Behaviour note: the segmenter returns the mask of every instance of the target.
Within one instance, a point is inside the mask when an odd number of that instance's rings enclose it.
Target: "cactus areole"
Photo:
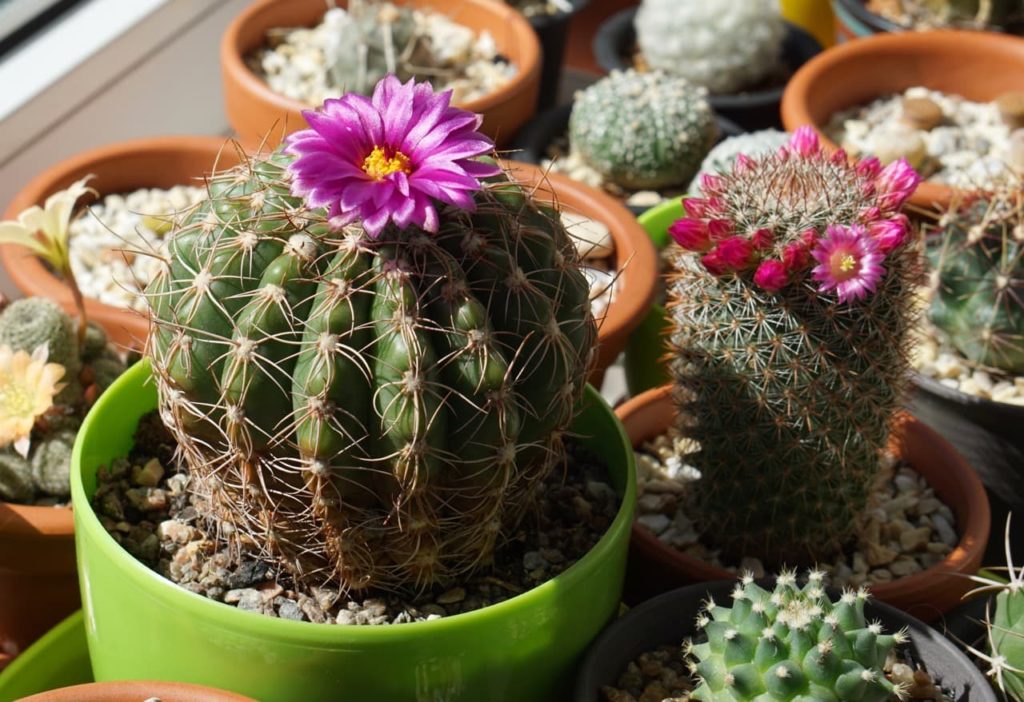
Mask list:
[[[919,256],[900,208],[921,179],[903,160],[883,168],[875,158],[852,164],[843,152],[826,155],[811,128],[801,128],[779,152],[754,159],[739,155],[730,172],[701,176],[704,197],[683,200],[688,215],[668,229],[680,247],[674,261],[678,273],[670,286],[673,360],[681,429],[700,446],[688,459],[704,474],[695,484],[690,514],[730,557],[758,556],[776,565],[814,562],[832,555],[849,541],[870,494],[895,411],[899,408],[908,373],[908,333],[914,324],[913,299],[919,276]]]
[[[488,564],[501,535],[523,517],[547,474],[564,460],[563,438],[583,393],[596,333],[577,253],[553,208],[538,205],[488,158],[494,145],[478,132],[479,116],[449,106],[450,94],[388,76],[377,85],[372,98],[349,94],[305,115],[312,128],[291,135],[282,151],[210,178],[208,198],[183,218],[171,237],[166,268],[147,290],[153,315],[148,351],[158,378],[161,416],[178,441],[194,487],[229,538],[251,539],[298,580],[357,589],[413,590],[440,584]]]

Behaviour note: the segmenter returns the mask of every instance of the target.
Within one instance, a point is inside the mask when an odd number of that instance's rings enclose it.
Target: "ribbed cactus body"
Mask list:
[[[650,67],[683,77],[698,85],[705,86],[712,94],[730,94],[749,88],[778,68],[786,30],[776,0],[729,0],[725,2],[709,2],[705,0],[643,0],[635,18],[637,40],[644,59]]]
[[[951,344],[968,359],[978,364],[1016,374],[1024,374],[1024,197],[1019,190],[1009,190],[947,214],[944,229],[929,240],[928,253],[932,273],[933,295],[929,314],[933,324],[944,332]]]
[[[1001,690],[1013,700],[1024,700],[1024,638],[1024,590],[1021,586],[1020,573],[1013,575],[1012,586],[1008,586],[997,594],[989,623],[989,640],[994,670],[996,681]]]
[[[768,592],[747,576],[734,589],[730,608],[710,601],[697,620],[704,640],[686,647],[700,684],[690,698],[704,702],[780,701],[807,702],[883,702],[903,695],[903,691],[884,676],[886,658],[897,644],[907,640],[904,631],[886,635],[879,624],[868,622],[864,613],[867,591],[846,591],[836,603],[825,594],[820,573],[812,572],[806,584],[800,587],[792,574],[780,575],[774,588]]]
[[[848,227],[866,239],[877,229],[906,221],[889,219],[901,201],[886,194],[886,175],[823,154],[814,140],[764,157],[738,159],[731,172],[704,178],[705,199],[686,201],[694,218],[674,225],[673,234],[699,249],[690,239],[703,237],[706,254],[701,258],[682,248],[676,249],[674,279],[670,282],[671,368],[677,389],[680,429],[699,445],[688,459],[704,476],[694,484],[689,513],[712,542],[733,559],[756,555],[774,566],[815,562],[832,556],[849,542],[868,502],[895,412],[900,408],[907,380],[909,335],[914,323],[912,299],[920,276],[917,249],[902,243],[889,252],[875,290],[863,299],[838,300],[809,275],[813,253]],[[855,272],[858,265],[851,255],[841,270]],[[782,280],[762,276],[773,265]]]
[[[584,387],[595,330],[575,250],[553,211],[535,206],[523,189],[499,177],[477,194],[476,212],[444,211],[437,234],[389,228],[372,240],[357,225],[334,231],[321,211],[308,209],[289,193],[281,156],[214,177],[209,197],[172,236],[170,266],[149,288],[154,314],[150,351],[159,381],[161,413],[182,447],[190,469],[218,517],[284,560],[298,577],[341,583],[345,588],[431,586],[488,561],[502,528],[519,519],[544,477],[563,458],[562,439]]]
[[[326,20],[334,31],[331,44],[324,49],[332,84],[351,92],[369,95],[377,83],[388,74],[395,74],[404,80],[410,77],[409,64],[415,62],[415,22],[413,8],[403,5],[393,5],[363,0],[350,1],[347,10],[334,9]]]
[[[614,72],[578,93],[574,101],[569,126],[570,144],[587,162],[607,179],[626,188],[658,188],[684,184],[696,173],[702,160],[718,136],[718,129],[704,89],[681,78],[660,72],[641,73],[631,70]]]
[[[71,455],[78,429],[62,429],[48,434],[32,448],[30,459],[32,481],[38,491],[45,495],[61,498],[70,497],[70,471]]]

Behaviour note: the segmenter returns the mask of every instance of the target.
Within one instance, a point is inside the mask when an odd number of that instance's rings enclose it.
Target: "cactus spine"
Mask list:
[[[706,91],[684,79],[660,72],[641,73],[631,70],[614,72],[578,93],[575,98],[569,125],[570,144],[575,151],[604,177],[623,187],[633,189],[658,188],[684,184],[692,177],[719,134],[718,128],[706,97]]]
[[[1024,194],[1017,188],[1008,187],[982,198],[956,205],[942,219],[942,227],[938,235],[929,238],[928,256],[931,269],[932,301],[929,313],[932,323],[941,330],[956,349],[973,363],[1015,374],[1024,374],[1024,222]]]
[[[527,193],[500,175],[475,194],[476,212],[442,209],[437,234],[389,226],[374,239],[357,223],[342,229],[330,227],[325,210],[309,207],[289,193],[288,157],[278,154],[214,176],[209,183],[210,194],[171,236],[168,266],[148,288],[154,319],[148,351],[159,383],[161,413],[216,517],[234,525],[237,537],[252,537],[302,579],[340,582],[343,587],[407,589],[434,585],[488,562],[501,530],[521,517],[545,476],[563,460],[562,440],[583,390],[596,333],[576,252],[555,211],[535,205]]]
[[[750,87],[778,69],[786,30],[776,0],[732,0],[716,3],[703,0],[643,0],[635,18],[637,39],[644,59],[651,68],[665,71],[705,87],[713,94],[731,94]]]
[[[847,591],[834,603],[825,593],[820,572],[811,571],[804,586],[799,586],[793,573],[780,573],[771,592],[757,585],[750,576],[744,576],[733,591],[731,609],[709,600],[696,621],[704,641],[686,645],[692,668],[700,683],[690,698],[704,702],[781,701],[886,702],[894,697],[905,699],[905,691],[884,677],[885,660],[897,645],[908,641],[904,631],[884,635],[880,624],[868,623],[863,610],[868,597],[867,590]]]
[[[875,159],[852,166],[843,154],[825,156],[812,130],[802,128],[782,151],[757,159],[739,157],[730,172],[702,178],[705,198],[684,200],[689,215],[668,230],[682,247],[674,258],[677,274],[670,285],[672,363],[682,431],[700,446],[688,460],[704,474],[694,485],[690,514],[731,559],[754,554],[773,564],[822,561],[844,547],[866,505],[906,383],[918,266],[917,250],[907,244],[907,222],[897,211],[919,180],[903,161],[882,170]]]

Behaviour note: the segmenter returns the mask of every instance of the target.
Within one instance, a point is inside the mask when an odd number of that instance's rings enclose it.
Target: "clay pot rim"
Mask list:
[[[610,345],[615,356],[622,350],[630,333],[642,322],[657,293],[658,271],[658,256],[650,239],[635,217],[624,205],[608,194],[574,180],[563,174],[549,172],[534,164],[502,159],[519,183],[538,185],[539,200],[545,201],[544,194],[553,194],[557,202],[559,193],[571,193],[573,197],[586,201],[587,208],[561,206],[559,210],[594,218],[608,227],[614,242],[618,289],[614,300],[608,305],[605,318],[599,323],[597,352],[603,356],[601,349]],[[521,178],[519,173],[528,173],[528,178]]]
[[[151,153],[157,162],[163,155],[174,152],[193,152],[198,156],[209,155],[209,168],[194,174],[197,178],[212,170],[219,154],[233,147],[227,137],[192,135],[176,135],[128,140],[90,149],[58,162],[32,178],[12,199],[5,212],[4,219],[16,219],[17,214],[34,204],[40,204],[57,189],[55,185],[81,176],[95,170],[95,164],[115,162],[123,158],[141,153]],[[1,244],[0,249],[0,262],[23,295],[43,297],[56,301],[66,310],[74,310],[71,294],[64,283],[47,268],[41,260],[26,248],[13,244]],[[85,304],[90,320],[96,321],[114,337],[120,339],[123,345],[143,342],[148,332],[148,320],[146,316],[131,309],[117,307],[86,297]]]
[[[870,586],[874,598],[884,601],[901,590],[912,591],[924,587],[937,576],[963,572],[971,561],[980,561],[983,556],[990,527],[990,511],[985,490],[979,478],[960,454],[951,449],[947,456],[946,470],[959,476],[959,482],[965,498],[963,514],[954,513],[960,526],[959,540],[956,547],[941,561],[912,575],[896,578],[892,581]],[[708,574],[725,579],[732,578],[734,574],[664,544],[646,529],[640,527],[634,519],[630,537],[661,559],[678,563],[692,573]],[[668,385],[646,391],[616,408],[616,414],[623,422],[641,407],[661,400],[672,393],[673,386]],[[914,426],[940,441],[946,441],[932,429],[903,409],[896,420],[900,426]],[[643,437],[641,441],[649,440],[654,435]]]
[[[933,378],[914,371],[912,375],[912,382],[918,390],[933,395],[962,406],[966,412],[976,408],[1008,415],[1017,421],[1024,421],[1024,406],[984,398],[942,385]]]
[[[476,113],[483,113],[505,102],[507,94],[520,94],[530,84],[539,81],[541,69],[541,46],[533,28],[523,15],[509,6],[484,0],[456,0],[461,3],[475,6],[495,18],[495,27],[502,26],[512,34],[523,55],[523,60],[517,63],[517,70],[510,80],[488,94],[464,103],[452,103],[456,107]],[[245,65],[244,57],[247,52],[243,48],[241,38],[249,23],[253,22],[268,6],[279,4],[285,0],[259,0],[250,4],[230,22],[222,37],[220,47],[220,62],[225,73],[248,93],[271,105],[277,110],[300,112],[316,108],[276,92]],[[441,0],[395,0],[400,4],[427,5],[439,13],[443,10],[433,7]]]
[[[823,132],[821,126],[812,117],[808,106],[817,84],[828,76],[837,64],[860,61],[873,55],[889,52],[898,47],[926,55],[933,53],[937,45],[955,54],[961,50],[964,43],[970,43],[995,56],[1010,50],[1022,53],[1020,37],[993,32],[951,29],[927,31],[904,31],[876,34],[837,45],[809,60],[797,71],[785,87],[781,104],[782,121],[787,131],[791,132],[803,125],[811,125],[818,134],[823,146],[830,154],[840,148]],[[964,190],[925,180],[909,198],[911,204],[928,209],[946,209]]]
[[[70,537],[74,533],[72,509],[70,504],[62,506],[45,506],[29,505],[0,501],[0,532],[9,536],[31,536]]]
[[[157,697],[172,702],[257,702],[251,698],[232,692],[189,683],[164,681],[120,680],[114,681],[89,683],[71,686],[40,693],[24,698],[22,702],[138,702],[149,697]]]

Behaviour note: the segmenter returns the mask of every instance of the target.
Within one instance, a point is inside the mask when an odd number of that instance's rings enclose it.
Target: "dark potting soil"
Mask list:
[[[608,482],[607,468],[598,456],[571,442],[564,472],[553,471],[536,511],[497,549],[493,567],[465,581],[406,598],[390,593],[351,598],[332,588],[306,586],[249,552],[235,553],[209,535],[208,527],[188,491],[188,474],[174,460],[174,444],[154,412],[141,420],[132,453],[97,472],[98,488],[91,502],[103,525],[118,543],[147,566],[186,589],[239,608],[281,618],[338,624],[393,624],[434,619],[475,610],[514,597],[560,574],[595,546],[614,519],[622,500]]]
[[[688,702],[695,683],[688,670],[682,646],[671,646],[667,645],[642,654],[628,664],[613,686],[604,686],[601,691],[601,702]],[[950,702],[950,698],[934,683],[931,675],[902,652],[897,651],[886,663],[885,669],[886,675],[890,680],[904,682],[907,686],[907,699],[925,702]]]

